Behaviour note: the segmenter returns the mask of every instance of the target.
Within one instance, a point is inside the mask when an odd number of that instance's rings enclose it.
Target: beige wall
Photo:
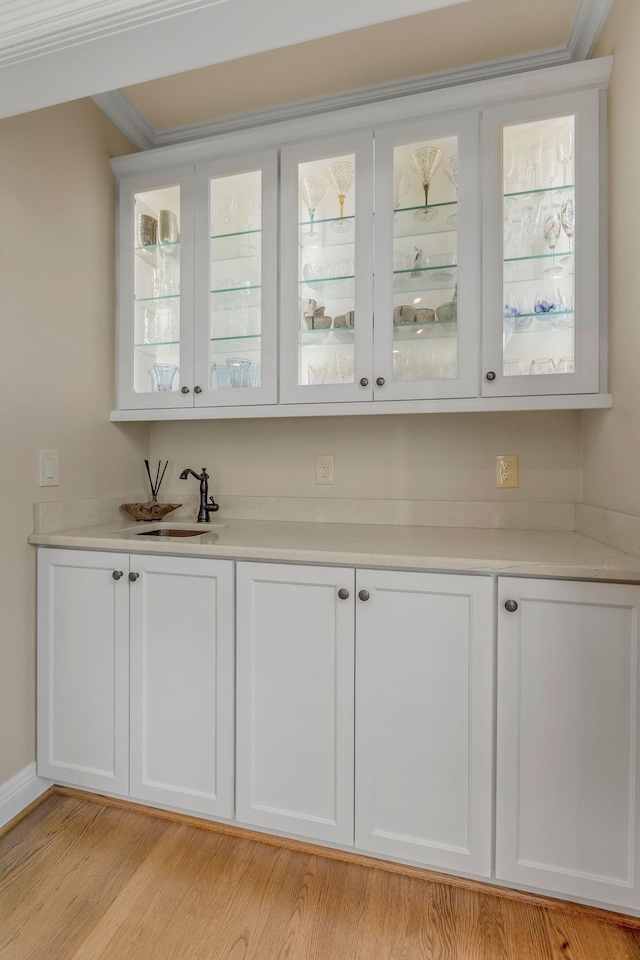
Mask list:
[[[640,177],[638,173],[638,161],[640,157],[640,108],[637,100],[640,87],[640,5],[637,0],[616,0],[594,52],[594,56],[616,55],[608,100],[609,114],[609,307],[610,349],[609,374],[613,405],[612,410],[583,413],[584,473],[584,502],[592,505],[640,515],[640,276],[637,269],[640,216]]]
[[[574,502],[580,499],[581,464],[579,411],[548,413],[508,413],[408,415],[154,423],[151,427],[151,457],[171,459],[168,489],[174,494],[196,492],[195,481],[180,482],[177,475],[183,467],[209,467],[213,493],[229,495],[387,498],[394,499],[529,500]],[[495,484],[495,455],[515,452],[520,457],[520,489],[497,490]],[[319,486],[314,483],[315,454],[334,454],[336,479],[334,486]]]
[[[132,151],[132,145],[89,100],[0,121],[0,265],[0,316],[4,350],[0,389],[0,430],[2,514],[0,600],[0,785],[35,759],[35,549],[25,542],[32,529],[33,501],[125,493],[142,490],[141,462],[147,451],[147,425],[111,425],[107,417],[114,404],[114,230],[115,186],[107,158]],[[39,488],[37,455],[39,449],[57,449],[60,454],[60,486]]]

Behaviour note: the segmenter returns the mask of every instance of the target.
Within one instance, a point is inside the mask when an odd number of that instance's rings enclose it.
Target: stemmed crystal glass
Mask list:
[[[562,276],[564,272],[564,268],[556,266],[555,250],[561,231],[561,210],[559,205],[553,205],[545,209],[544,213],[543,234],[546,242],[553,254],[552,265],[545,270],[545,275],[552,277]]]
[[[310,230],[300,235],[300,244],[307,246],[319,246],[322,242],[322,234],[314,230],[314,224],[315,210],[317,205],[324,196],[327,188],[327,183],[323,178],[315,177],[304,177],[300,179],[299,189],[300,195],[309,211],[310,223]]]
[[[524,192],[530,189],[533,169],[527,158],[524,154],[518,154],[516,161],[515,176],[520,192]]]
[[[566,186],[567,166],[573,158],[573,131],[569,126],[558,136],[557,143],[557,157],[559,162],[563,167],[563,186]]]
[[[340,218],[331,223],[331,229],[336,232],[341,233],[347,233],[353,230],[353,225],[350,219],[344,219],[344,208],[345,196],[352,186],[355,179],[355,164],[349,161],[339,160],[331,164],[327,169],[327,176],[330,182],[338,193],[340,206]]]
[[[532,138],[527,147],[526,155],[528,163],[532,169],[533,173],[533,189],[537,190],[537,172],[542,160],[543,150],[542,138],[539,135]]]
[[[393,196],[394,210],[399,209],[402,201],[410,189],[411,181],[410,175],[405,171],[400,169],[395,171],[394,176],[394,192]]]
[[[552,187],[556,177],[558,168],[556,151],[547,150],[543,160],[543,178],[549,189]]]
[[[563,230],[569,241],[569,252],[565,257],[561,258],[561,263],[572,263],[573,259],[573,240],[575,225],[575,198],[572,196],[565,199],[562,205],[561,212],[561,225]]]
[[[428,193],[431,180],[439,168],[442,161],[442,151],[438,148],[431,146],[427,146],[418,149],[411,154],[409,159],[412,167],[422,184],[425,196],[425,203],[424,207],[415,211],[414,215],[415,219],[425,222],[433,221],[439,214],[439,210],[428,207]]]
[[[458,159],[457,155],[452,155],[444,162],[443,167],[444,172],[454,187],[457,200],[458,180]],[[457,226],[457,212],[455,212],[447,218],[447,223],[451,226]]]

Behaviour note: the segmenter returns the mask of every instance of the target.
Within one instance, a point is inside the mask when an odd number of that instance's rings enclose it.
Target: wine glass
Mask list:
[[[505,153],[503,161],[503,168],[504,194],[508,194],[508,184],[515,171],[516,159],[516,153],[512,150],[507,153]]]
[[[443,163],[443,169],[446,175],[454,187],[456,198],[457,201],[458,177],[458,159],[457,155],[452,155]],[[447,218],[447,223],[451,226],[457,226],[457,211]]]
[[[541,217],[541,203],[536,203],[534,198],[534,202],[526,204],[523,208],[522,213],[523,225],[525,237],[527,241],[532,242],[536,240],[539,234]]]
[[[301,234],[299,239],[301,244],[307,246],[319,246],[322,242],[322,235],[318,232],[314,230],[314,224],[315,210],[317,205],[324,196],[327,188],[327,183],[323,178],[315,177],[304,177],[300,179],[299,191],[302,199],[309,210],[310,224],[310,229],[308,232]]]
[[[543,160],[543,178],[549,189],[552,188],[554,182],[557,175],[558,168],[557,153],[555,148],[552,150],[548,150],[545,154]]]
[[[221,196],[218,205],[226,226],[226,232],[229,232],[229,226],[237,210],[238,204],[238,196],[228,191],[224,191]]]
[[[554,374],[556,370],[555,364],[552,358],[536,358],[531,361],[529,372],[532,375]]]
[[[354,182],[355,176],[355,163],[348,161],[340,160],[333,163],[328,167],[326,172],[329,180],[338,193],[340,206],[340,219],[336,220],[331,223],[331,229],[336,232],[341,233],[347,233],[353,230],[353,225],[350,219],[344,219],[344,203],[346,194],[350,189]]]
[[[519,154],[516,159],[515,172],[516,179],[520,192],[525,192],[530,188],[532,177],[532,167],[524,154]]]
[[[546,208],[544,212],[543,234],[546,242],[553,254],[552,265],[544,271],[546,276],[555,277],[562,276],[564,272],[564,268],[556,266],[555,250],[561,231],[561,208],[557,204]]]
[[[409,190],[411,185],[411,180],[410,175],[405,171],[400,169],[395,171],[393,184],[394,188],[393,200],[394,206],[394,210],[398,210],[404,197],[405,197]]]
[[[527,161],[533,172],[533,190],[537,189],[537,171],[542,159],[543,146],[541,137],[538,135],[533,137],[527,145],[526,154]]]
[[[414,215],[415,219],[425,222],[429,222],[435,219],[439,214],[438,209],[428,209],[428,193],[431,180],[439,168],[442,161],[442,151],[437,147],[427,146],[414,151],[409,158],[411,166],[421,182],[424,190],[425,200],[424,207],[415,211]]]
[[[563,167],[563,186],[566,186],[567,168],[573,156],[573,129],[568,127],[558,136],[557,143],[557,157],[559,162]]]
[[[565,199],[561,208],[561,223],[562,229],[569,241],[569,251],[567,255],[561,259],[561,263],[573,263],[573,247],[572,243],[574,234],[575,222],[575,198],[572,196]]]

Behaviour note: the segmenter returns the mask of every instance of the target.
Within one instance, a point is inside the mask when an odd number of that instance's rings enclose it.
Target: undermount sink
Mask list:
[[[227,524],[217,522],[201,523],[185,521],[181,523],[177,522],[150,522],[143,525],[139,524],[120,531],[120,535],[126,538],[149,537],[184,538],[208,536],[210,537]]]
[[[135,535],[139,536],[172,537],[189,537],[200,536],[210,531],[205,530],[177,529],[162,529],[141,531]]]

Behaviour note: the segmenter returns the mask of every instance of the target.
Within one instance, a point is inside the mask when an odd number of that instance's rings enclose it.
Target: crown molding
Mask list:
[[[125,30],[228,2],[231,0],[94,0],[88,4],[85,0],[5,0],[0,7],[0,66],[17,63],[57,51],[86,41],[100,39]]]
[[[132,142],[142,151],[150,150],[158,145],[156,132],[146,119],[135,107],[122,91],[116,90],[108,93],[92,96],[93,101]]]
[[[534,70],[557,66],[588,59],[614,0],[580,0],[568,40],[565,45],[532,53],[508,57],[475,65],[440,71],[413,78],[381,84],[217,119],[156,131],[120,90],[93,97],[99,107],[143,150],[180,144],[237,132],[259,126],[264,126],[383,101]]]

